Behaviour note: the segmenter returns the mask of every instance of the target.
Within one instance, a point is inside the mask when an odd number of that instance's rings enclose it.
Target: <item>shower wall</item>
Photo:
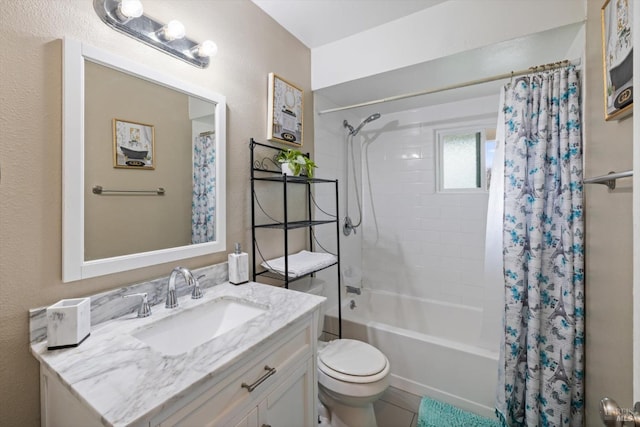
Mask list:
[[[363,201],[364,211],[363,248],[363,281],[365,287],[416,297],[483,308],[485,295],[483,281],[485,232],[488,192],[474,192],[438,193],[436,182],[436,131],[471,125],[495,128],[498,104],[498,96],[472,100],[383,115],[380,120],[370,124],[362,134]]]
[[[346,174],[345,157],[347,145],[346,140],[347,132],[343,125],[344,120],[356,125],[360,122],[360,115],[353,112],[346,112],[316,116],[314,140],[323,142],[314,146],[314,160],[318,166],[315,172],[315,177],[329,179],[338,179],[339,183],[339,220],[341,229],[346,213],[345,187],[346,181]],[[341,270],[361,269],[362,259],[362,234],[359,230],[356,234],[352,234],[347,238],[340,232]],[[301,283],[302,287],[308,287],[321,286],[323,295],[328,299],[326,306],[331,307],[337,306],[338,300],[338,288],[335,271],[331,268],[320,272],[312,279],[310,284]],[[333,191],[333,186],[314,185],[314,198],[318,206],[315,213],[317,219],[327,216],[320,209],[329,212],[335,212],[335,195]],[[337,249],[337,240],[336,231],[333,225],[315,227],[314,231],[317,249],[321,249],[319,245],[334,253]],[[314,109],[317,111],[338,106],[316,93],[314,97]],[[357,215],[356,203],[352,180],[349,195],[349,213],[352,218]],[[355,144],[358,170],[360,157],[358,144]]]
[[[483,282],[485,230],[488,192],[439,194],[436,187],[436,155],[435,132],[464,125],[496,126],[498,99],[497,95],[409,110],[383,113],[381,118],[368,124],[354,139],[356,170],[363,213],[363,225],[356,234],[345,238],[341,233],[342,281],[376,291],[384,291],[419,298],[466,305],[484,309],[488,294]],[[355,126],[375,110],[357,110],[349,116],[344,113],[330,113],[316,119],[315,154],[319,166],[318,175],[341,179],[340,203],[344,204],[345,132],[341,121],[346,118]],[[352,175],[349,177],[349,213],[355,222],[358,218]],[[327,241],[331,239],[330,230],[317,233],[318,237]],[[316,95],[316,111],[332,105],[317,106],[325,100]],[[329,305],[336,304],[337,295],[329,296]],[[484,346],[495,348],[493,341]]]

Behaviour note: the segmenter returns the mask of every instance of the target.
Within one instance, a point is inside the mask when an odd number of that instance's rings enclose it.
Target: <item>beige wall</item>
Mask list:
[[[187,245],[191,243],[192,160],[192,123],[189,117],[189,96],[183,93],[121,72],[86,60],[85,70],[85,261]],[[114,147],[112,122],[114,118],[154,126],[153,169],[146,170],[138,168],[113,168],[113,153]],[[166,192],[162,197],[131,195],[96,195],[91,192],[94,185],[100,185],[107,189],[138,190],[164,188]]]
[[[61,282],[61,138],[62,102],[61,73],[62,37],[70,37],[138,61],[191,83],[227,96],[227,249],[231,250],[236,240],[248,249],[250,242],[248,141],[251,136],[264,141],[266,134],[267,78],[268,72],[275,72],[305,90],[305,106],[311,106],[309,50],[248,0],[209,1],[199,0],[156,0],[144,2],[147,14],[161,20],[180,19],[185,25],[189,36],[197,40],[211,38],[219,45],[219,52],[208,69],[201,70],[146,46],[107,27],[96,15],[89,0],[0,0],[1,45],[0,120],[0,355],[0,424],[10,426],[35,426],[39,424],[39,397],[38,366],[28,349],[28,309],[51,304],[62,298],[77,297],[168,274],[173,263],[67,284]],[[226,261],[226,253],[187,260],[181,263],[190,268]],[[313,151],[313,115],[310,107],[305,112],[305,151]]]
[[[208,1],[198,0],[156,0],[144,3],[150,15],[166,21],[175,18],[184,21],[189,35],[197,40],[212,38],[221,48],[209,69],[201,70],[163,54],[114,31],[99,21],[89,0],[0,0],[1,9],[0,106],[0,387],[0,418],[2,425],[34,426],[39,424],[38,365],[28,351],[27,309],[50,304],[62,298],[76,297],[167,274],[173,265],[164,265],[68,284],[61,283],[61,38],[67,36],[128,57],[227,96],[228,108],[228,214],[228,250],[238,240],[248,249],[250,241],[249,218],[248,137],[264,139],[266,123],[267,74],[274,71],[305,90],[305,151],[313,150],[313,118],[311,110],[309,51],[247,0]],[[603,186],[586,185],[587,315],[587,367],[586,386],[587,426],[601,426],[597,410],[598,399],[607,394],[625,405],[631,404],[631,281],[631,181],[620,180],[619,189],[610,194]],[[599,11],[602,1],[588,0],[585,109],[586,177],[631,168],[632,121],[604,122],[603,113]],[[187,268],[225,261],[224,253],[185,261]]]
[[[632,275],[632,191],[630,179],[618,180],[615,192],[608,192],[605,186],[590,184],[585,186],[586,220],[586,414],[587,426],[602,426],[598,411],[599,400],[606,395],[615,399],[621,406],[632,407]],[[589,177],[606,174],[610,171],[624,171],[632,168],[632,151],[633,137],[632,120],[604,122],[602,58],[600,31],[600,8],[603,2],[588,0],[587,41],[585,71],[586,79],[584,99],[585,176]]]

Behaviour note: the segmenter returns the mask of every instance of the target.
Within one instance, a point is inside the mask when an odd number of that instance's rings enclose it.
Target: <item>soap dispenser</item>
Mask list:
[[[228,255],[228,263],[229,283],[236,285],[242,284],[248,282],[248,254],[241,251],[241,247],[240,243],[235,243],[235,252]]]

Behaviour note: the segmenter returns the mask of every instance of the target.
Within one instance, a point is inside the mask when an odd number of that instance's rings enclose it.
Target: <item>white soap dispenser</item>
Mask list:
[[[241,251],[240,243],[235,243],[235,252],[228,255],[228,263],[229,283],[236,285],[242,284],[248,282],[248,254]]]

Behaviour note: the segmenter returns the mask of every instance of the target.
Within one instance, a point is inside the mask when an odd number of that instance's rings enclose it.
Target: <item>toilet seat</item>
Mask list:
[[[340,381],[352,383],[370,383],[378,381],[386,377],[389,372],[389,365],[388,360],[385,355],[376,348],[364,342],[350,339],[341,339],[332,341],[319,352],[318,359],[318,369],[328,376]]]

